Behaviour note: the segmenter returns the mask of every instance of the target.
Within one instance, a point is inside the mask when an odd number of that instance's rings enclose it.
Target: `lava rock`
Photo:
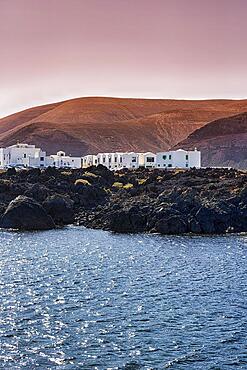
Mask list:
[[[74,215],[73,202],[69,197],[65,196],[58,195],[54,195],[49,197],[44,201],[43,206],[47,213],[52,217],[56,224],[60,225],[64,225],[73,223],[74,221]]]
[[[167,234],[165,235],[174,234],[183,234],[189,231],[188,230],[187,223],[186,223],[181,216],[174,215],[174,216],[169,217],[166,219],[162,219],[157,222],[155,226],[155,231],[161,234]]]
[[[55,228],[55,225],[53,220],[39,203],[33,199],[25,196],[19,196],[12,201],[11,201],[2,217],[0,221],[0,227],[3,228],[23,230],[47,230]]]

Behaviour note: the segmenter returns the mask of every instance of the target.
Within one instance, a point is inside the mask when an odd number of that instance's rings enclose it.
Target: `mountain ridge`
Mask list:
[[[174,149],[181,147],[188,150],[197,147],[197,149],[201,151],[202,155],[202,165],[205,166],[219,166],[217,165],[235,167],[241,169],[247,169],[247,109],[246,112],[232,116],[215,120],[200,128],[191,133],[187,138],[175,146]]]
[[[133,150],[138,151],[158,151],[167,150],[183,142],[192,133],[213,121],[220,118],[232,116],[247,111],[247,100],[227,100],[223,99],[195,100],[155,99],[88,97],[67,100],[60,102],[30,108],[0,119],[0,147],[14,144],[18,141],[23,141],[40,146],[50,154],[62,149],[73,155],[82,155],[104,151],[114,151],[118,150],[127,151]]]

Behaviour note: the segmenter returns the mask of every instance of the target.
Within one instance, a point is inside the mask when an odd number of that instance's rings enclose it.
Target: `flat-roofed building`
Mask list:
[[[174,151],[160,152],[156,154],[156,167],[159,168],[193,168],[191,167],[200,168],[201,166],[201,152],[196,150],[192,151],[188,151],[181,149]]]

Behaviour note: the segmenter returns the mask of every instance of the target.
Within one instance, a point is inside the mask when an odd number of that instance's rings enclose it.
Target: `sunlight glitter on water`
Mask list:
[[[247,272],[246,262],[247,250],[247,236],[207,237],[163,237],[155,235],[116,235],[104,232],[72,227],[67,229],[38,233],[1,233],[0,295],[1,299],[0,312],[0,369],[32,369],[38,366],[43,369],[59,368],[64,369],[157,369],[169,368],[190,370],[247,368],[246,342]]]

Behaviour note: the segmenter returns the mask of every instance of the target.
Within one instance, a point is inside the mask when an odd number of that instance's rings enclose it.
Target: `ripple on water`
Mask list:
[[[247,278],[246,258],[247,254],[247,236],[209,237],[163,237],[152,235],[116,235],[104,232],[72,227],[67,229],[38,233],[16,233],[0,232],[1,257],[0,266],[0,369],[33,369],[38,366],[42,369],[60,368],[65,369],[161,369],[168,368],[193,370],[247,368],[246,336],[247,332],[246,316]]]

